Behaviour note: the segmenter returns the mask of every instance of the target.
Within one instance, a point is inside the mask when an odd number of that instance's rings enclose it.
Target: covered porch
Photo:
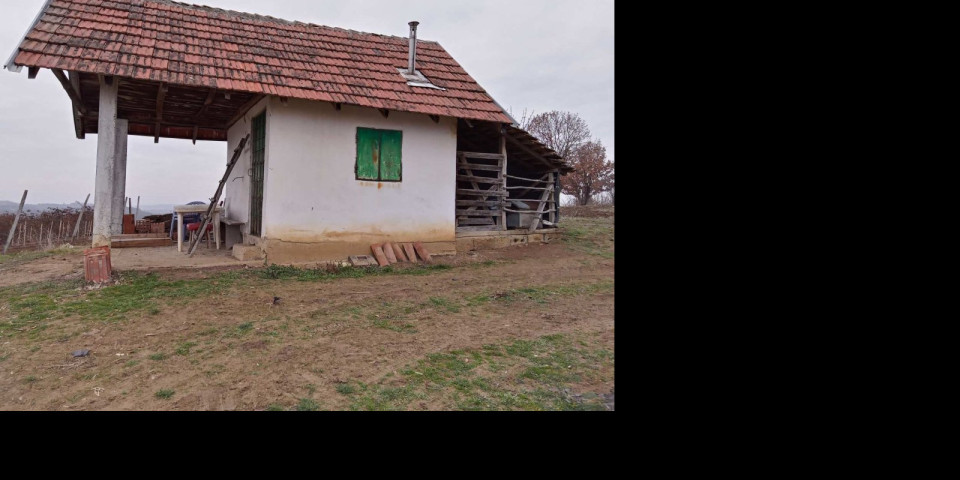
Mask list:
[[[197,141],[227,141],[227,130],[261,99],[264,95],[218,89],[215,85],[204,87],[171,84],[150,79],[76,72],[52,68],[53,75],[58,79],[71,101],[76,137],[81,140],[89,133],[97,134],[97,163],[92,244],[96,247],[129,243],[122,246],[138,246],[141,240],[123,235],[124,202],[126,186],[127,136],[132,135],[153,137],[156,144],[163,138]],[[28,77],[34,78],[39,70],[31,66]]]
[[[513,243],[529,241],[525,236],[555,233],[559,218],[560,176],[572,170],[558,155],[524,130],[508,124],[462,120],[458,121],[457,157],[456,228],[457,238],[501,236],[511,237]]]

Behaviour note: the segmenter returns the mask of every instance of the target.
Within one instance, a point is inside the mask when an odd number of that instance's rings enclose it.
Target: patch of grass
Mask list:
[[[6,266],[10,267],[26,263],[56,255],[63,255],[79,251],[65,248],[61,249],[57,249],[42,251],[28,251],[4,255],[0,255],[0,266]]]
[[[488,294],[481,294],[473,296],[466,298],[466,305],[469,307],[480,306],[486,304],[493,300],[492,296]]]
[[[0,306],[7,302],[12,322],[5,321],[8,314],[0,308],[0,334],[9,329],[19,331],[30,323],[37,324],[43,320],[74,316],[86,319],[114,321],[125,319],[135,312],[145,312],[152,315],[161,313],[160,304],[170,299],[183,301],[203,295],[220,293],[234,284],[237,277],[220,274],[207,278],[174,281],[164,280],[157,274],[127,273],[118,278],[117,284],[97,290],[88,291],[80,289],[84,284],[82,279],[78,280],[33,283],[0,288]]]
[[[379,385],[374,385],[363,389],[363,394],[355,397],[349,408],[355,411],[359,410],[368,411],[392,411],[405,410],[410,403],[416,400],[426,399],[426,395],[409,385],[402,387],[386,387]]]
[[[136,360],[130,360],[124,364],[124,368],[130,368],[134,367],[140,363],[140,361]]]
[[[348,383],[344,383],[336,385],[336,391],[343,395],[353,395],[356,391],[356,387]]]
[[[177,347],[175,351],[176,354],[182,356],[186,356],[190,354],[190,349],[196,346],[198,344],[191,342],[184,342]]]
[[[413,334],[418,333],[414,325],[407,323],[401,323],[385,318],[377,318],[371,314],[371,318],[374,327],[388,330],[400,333]]]
[[[301,398],[299,402],[296,407],[296,411],[316,411],[320,409],[320,405],[312,399],[306,398]]]
[[[152,354],[148,357],[150,360],[157,361],[162,361],[166,359],[167,355],[166,354],[162,352],[157,352],[159,353]]]
[[[0,362],[7,360],[11,355],[12,354],[6,354],[8,355],[4,355],[0,356]]]
[[[91,292],[81,299],[64,305],[65,312],[86,318],[109,319],[119,319],[131,312],[157,309],[159,314],[159,308],[156,302],[171,299],[183,300],[219,293],[229,286],[226,282],[215,282],[210,279],[180,280],[171,281],[162,279],[156,274],[129,273],[123,275],[117,284],[103,289]]]
[[[239,338],[250,333],[254,328],[254,322],[245,322],[236,326],[223,335],[224,337],[233,338]]]
[[[460,313],[460,307],[450,300],[442,297],[430,297],[429,300],[433,306],[447,311],[453,313]]]
[[[600,293],[614,292],[614,281],[599,281],[601,282],[591,283],[560,285],[543,285],[535,287],[527,287],[501,292],[494,294],[491,298],[498,301],[512,302],[522,300],[532,300],[537,303],[544,304],[549,302],[551,296],[569,296],[588,295]]]
[[[313,384],[308,384],[303,387],[310,393],[308,394],[313,395],[316,391],[317,387]]]
[[[405,268],[387,267],[347,267],[307,269],[289,266],[272,265],[263,269],[259,269],[256,274],[261,278],[274,280],[278,279],[285,280],[293,280],[310,282],[321,281],[330,281],[343,278],[360,278],[370,276],[399,275],[426,275],[451,269],[449,265],[440,264],[424,265],[418,265]]]
[[[278,404],[270,404],[266,409],[266,411],[284,411],[287,409],[283,406]]]
[[[214,364],[208,369],[202,372],[209,377],[212,377],[224,372],[226,369],[225,365],[219,364]]]
[[[350,408],[356,410],[400,410],[408,408],[418,399],[430,399],[446,408],[466,410],[604,410],[600,395],[589,392],[582,396],[573,395],[570,390],[585,381],[592,383],[601,380],[606,373],[612,375],[613,361],[610,352],[596,345],[584,347],[565,335],[548,335],[534,339],[520,339],[501,345],[485,344],[482,348],[431,354],[399,372],[405,384],[400,386],[386,386],[379,384],[362,387],[353,398]]]
[[[34,383],[38,381],[38,379],[37,377],[33,375],[30,375],[24,378],[24,383]]]
[[[560,225],[564,232],[561,237],[561,241],[571,249],[588,254],[610,259],[614,258],[614,218],[562,217]]]
[[[216,328],[210,328],[199,332],[198,336],[199,335],[202,336],[207,336],[216,335],[220,331]]]
[[[155,397],[159,399],[166,400],[171,398],[174,396],[175,392],[174,390],[165,389],[161,389],[155,393]]]

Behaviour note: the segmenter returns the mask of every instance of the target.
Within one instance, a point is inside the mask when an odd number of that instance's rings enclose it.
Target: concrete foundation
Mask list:
[[[270,239],[265,239],[260,244],[265,249],[267,264],[297,264],[317,262],[345,261],[350,255],[371,255],[370,243],[338,242],[296,243]],[[422,245],[433,255],[446,255],[457,254],[457,243],[452,241],[444,242],[430,242],[424,241]]]
[[[244,262],[263,259],[263,252],[258,246],[248,245],[236,244],[232,246],[233,257],[236,259]]]
[[[534,233],[526,233],[519,230],[493,233],[481,232],[458,234],[456,245],[457,252],[463,252],[504,248],[512,246],[545,243],[550,243],[558,239],[561,232],[555,229],[549,230],[539,230]]]

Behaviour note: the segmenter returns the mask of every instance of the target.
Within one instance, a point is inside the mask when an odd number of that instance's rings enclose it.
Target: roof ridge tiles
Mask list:
[[[371,35],[381,37],[407,40],[408,37],[361,31],[307,22],[288,20],[267,15],[257,14],[213,7],[205,5],[193,4],[168,0],[142,0],[142,3],[153,3],[164,4],[201,11],[229,15],[249,20],[271,22],[289,26],[306,26],[318,28],[324,28],[354,34]],[[427,43],[438,43],[433,41],[420,39],[417,40]]]

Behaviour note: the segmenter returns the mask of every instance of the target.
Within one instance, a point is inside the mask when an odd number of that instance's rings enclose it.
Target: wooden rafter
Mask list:
[[[72,104],[72,111],[76,135],[78,139],[85,139],[84,120],[84,116],[77,108],[76,104]],[[80,86],[80,74],[74,70],[69,73],[69,80],[71,85],[76,92],[77,92],[82,104],[83,95]]]
[[[167,91],[167,86],[165,83],[161,83],[158,89],[156,104],[155,143],[159,142],[164,103],[165,98]]]
[[[62,70],[58,69],[51,69],[54,75],[61,84],[74,104],[74,105],[84,116],[88,114],[88,110],[83,104],[81,100],[80,94],[78,89],[75,89]]]
[[[229,129],[230,127],[238,121],[264,97],[261,93],[260,95],[256,95],[249,100],[249,101],[239,108],[237,112],[226,125],[225,128]]]
[[[334,107],[337,111],[341,111],[342,107],[342,104],[340,103],[333,103]]]
[[[40,68],[38,67],[28,67],[28,79],[35,79],[37,76],[39,72]]]
[[[513,144],[525,152],[538,160],[547,166],[554,169],[558,168],[552,164],[545,159],[542,155],[536,152],[532,149],[520,142],[509,135],[505,135],[507,141]]]
[[[435,123],[439,123],[440,119],[439,115],[429,115],[430,119]]]
[[[203,116],[206,111],[212,103],[215,97],[217,90],[211,87],[201,109],[197,113],[194,118],[194,126],[192,142],[196,144],[197,137],[199,129],[199,123]]]
[[[382,115],[386,118],[390,117],[389,116],[389,109],[378,109]]]

